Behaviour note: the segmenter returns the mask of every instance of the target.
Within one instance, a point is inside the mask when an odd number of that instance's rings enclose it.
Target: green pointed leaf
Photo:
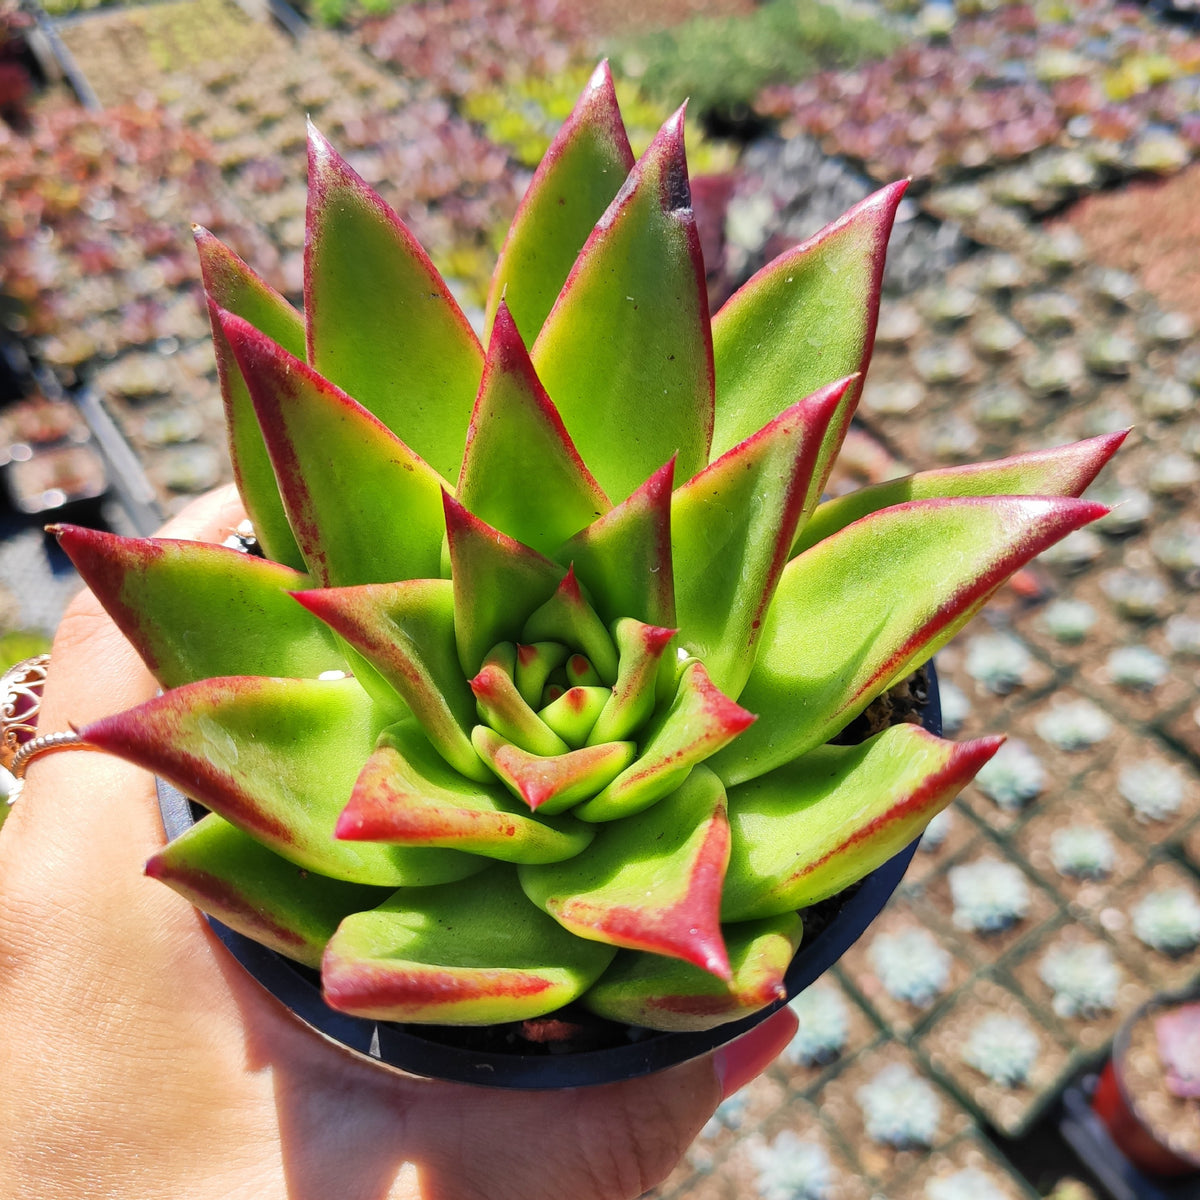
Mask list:
[[[572,564],[568,569],[553,596],[531,614],[522,630],[522,642],[535,644],[558,643],[579,649],[593,665],[602,681],[610,685],[616,680],[618,667],[617,650],[604,624],[580,589]],[[521,676],[520,651],[518,653],[518,680]],[[530,682],[525,686],[532,689],[533,679],[531,674]],[[527,669],[532,670],[533,662],[531,658]],[[540,664],[536,674],[541,675]]]
[[[646,624],[631,618],[623,618],[614,624],[614,633],[619,652],[619,674],[602,710],[587,738],[588,744],[624,739],[640,728],[651,715],[663,656],[676,631]]]
[[[297,358],[305,355],[304,317],[206,229],[193,226],[213,333],[217,370],[225,411],[231,460],[239,493],[266,557],[296,568],[303,568],[304,562],[287,519],[270,461],[246,383],[221,326],[219,311],[228,311],[244,319]]]
[[[517,644],[514,676],[518,691],[527,704],[533,707],[541,704],[544,689],[552,671],[563,664],[569,653],[567,646],[559,642],[543,641]]]
[[[603,971],[614,955],[610,947],[573,937],[526,899],[511,867],[496,864],[465,888],[455,885],[403,890],[374,910],[348,916],[328,945],[321,970],[325,1003],[340,1011],[378,1020],[456,1025],[484,1025],[523,1020],[549,1013],[577,998]]]
[[[334,630],[358,651],[407,705],[445,761],[467,778],[486,783],[492,776],[471,746],[470,731],[476,720],[474,698],[459,666],[454,631],[453,585],[449,580],[422,579],[347,588],[313,590],[296,596],[299,603]]]
[[[319,967],[324,947],[344,917],[354,912],[373,908],[385,899],[390,891],[329,878],[297,866],[274,853],[215,814],[209,814],[150,858],[144,872],[182,894],[189,902],[236,931],[292,959],[314,968]]]
[[[755,716],[721,693],[712,683],[703,665],[693,661],[683,670],[675,700],[655,730],[651,731],[642,745],[637,760],[594,797],[576,809],[576,815],[589,821],[609,821],[639,812],[679,786],[694,767],[734,739],[755,720]]]
[[[469,678],[479,670],[485,656],[496,644],[514,640],[529,616],[555,592],[563,576],[562,569],[527,546],[485,524],[446,493],[444,500],[445,523],[451,560],[455,608],[455,629],[460,665]]]
[[[479,859],[453,851],[338,842],[333,835],[338,816],[389,715],[380,711],[353,679],[325,681],[236,677],[195,682],[164,694],[136,708],[103,719],[79,731],[85,741],[154,772],[294,864],[346,881],[387,887],[428,884],[461,879],[479,869]]]
[[[164,688],[236,672],[314,678],[328,671],[345,670],[346,664],[330,631],[295,602],[291,593],[312,585],[309,577],[290,568],[218,545],[166,539],[125,538],[104,532],[67,525],[49,527],[81,575]]]
[[[541,718],[519,693],[514,678],[516,647],[511,643],[503,643],[490,652],[477,675],[468,684],[476,698],[479,717],[500,735],[531,754],[549,756],[566,753],[570,747]]]
[[[622,950],[596,985],[581,1000],[586,1008],[608,1019],[653,1029],[681,1032],[702,1031],[743,1018],[786,998],[784,975],[802,939],[802,922],[794,913],[770,919],[725,927],[724,934],[733,976],[729,984],[690,964],[656,955]]]
[[[913,724],[891,726],[859,746],[821,746],[793,762],[729,790],[729,810],[734,842],[722,906],[723,919],[737,921],[796,911],[836,894],[870,873],[914,840],[934,816],[950,803],[997,750],[1004,739],[995,737],[955,744],[938,738]]]
[[[533,362],[581,454],[607,495],[615,502],[625,499],[664,461],[676,454],[682,476],[688,478],[707,463],[713,412],[712,348],[704,270],[688,186],[681,110],[665,124],[589,237],[532,349]]]
[[[487,329],[491,328],[502,299],[506,300],[525,339],[531,342],[544,323],[585,241],[612,201],[635,162],[621,118],[609,65],[605,62],[598,67],[540,163],[513,220],[493,275],[487,303]]]
[[[671,492],[674,475],[674,460],[669,460],[623,502],[568,541],[555,553],[559,563],[573,563],[577,576],[590,590],[600,617],[610,626],[622,617],[631,617],[649,624],[670,627],[675,623],[675,608],[671,548]]]
[[[385,730],[357,780],[349,800],[336,825],[336,837],[348,840],[452,848],[510,862],[529,863],[553,862],[578,854],[592,840],[592,828],[567,816],[552,821],[531,816],[528,809],[493,781],[493,786],[474,784],[446,766],[414,721],[406,721]]]
[[[838,379],[857,374],[860,379],[847,390],[825,436],[809,495],[813,503],[820,495],[856,405],[873,346],[885,252],[897,206],[907,185],[901,181],[876,192],[810,239],[765,266],[727,302],[712,320],[717,391],[712,454],[722,454],[749,436],[797,400]]]
[[[1105,514],[1106,507],[1076,499],[1003,497],[918,500],[876,512],[821,542],[787,564],[765,620],[755,666],[738,701],[758,715],[758,722],[709,763],[728,785],[756,777],[828,741],[878,695],[929,658],[963,626],[1012,573],[1068,533]]]
[[[445,478],[455,482],[461,461],[468,421],[481,376],[483,355],[475,334],[425,252],[396,215],[309,124],[309,194],[305,251],[305,302],[308,360],[315,369],[364,406]]]
[[[792,406],[757,433],[735,447],[672,495],[671,532],[677,618],[681,646],[703,662],[715,684],[730,695],[738,695],[751,669],[762,622],[801,519],[824,434],[852,380],[841,380]]]
[[[588,747],[549,757],[533,755],[510,743],[494,731],[483,726],[476,726],[472,733],[474,747],[508,789],[540,815],[554,815],[565,811],[598,791],[632,762],[637,753],[633,742],[617,742]]]
[[[540,710],[539,716],[570,748],[580,748],[589,742],[591,733],[599,716],[613,693],[611,689],[603,686],[579,685],[570,688],[559,697]]]
[[[566,862],[520,868],[520,882],[529,898],[577,936],[628,948],[679,958],[728,981],[731,975],[719,924],[722,882],[730,850],[724,787],[713,773],[699,767],[674,791],[645,812],[617,825],[604,826],[589,847]]]
[[[443,532],[442,497],[445,481],[355,401],[238,318],[226,315],[222,325],[249,385],[289,519],[310,571],[324,585],[342,586],[436,576],[439,572]]]
[[[471,419],[456,498],[471,512],[516,539],[546,554],[612,507],[574,448],[558,413],[539,382],[507,308],[502,302],[493,329],[479,395]]]
[[[799,530],[791,551],[794,556],[870,512],[911,500],[958,496],[1019,495],[1080,497],[1127,436],[1127,430],[1053,448],[1037,450],[991,462],[940,468],[870,486],[827,501],[819,505],[808,523]]]

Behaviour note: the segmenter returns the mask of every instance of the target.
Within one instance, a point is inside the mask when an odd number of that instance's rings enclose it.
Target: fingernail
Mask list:
[[[714,1052],[713,1062],[724,1101],[764,1071],[791,1040],[798,1027],[798,1019],[790,1007],[785,1006],[752,1030]]]

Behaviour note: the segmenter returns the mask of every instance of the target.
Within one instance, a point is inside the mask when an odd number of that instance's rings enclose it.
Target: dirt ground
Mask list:
[[[1200,163],[1168,179],[1134,181],[1118,190],[1094,194],[1077,203],[1063,218],[1081,234],[1096,264],[1132,271],[1165,308],[1182,311],[1200,323],[1200,207],[1195,203],[1200,185]]]

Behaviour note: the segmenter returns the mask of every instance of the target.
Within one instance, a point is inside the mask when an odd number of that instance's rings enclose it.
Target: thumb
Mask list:
[[[668,1177],[720,1101],[760,1074],[790,1041],[798,1025],[794,1013],[786,1006],[746,1034],[709,1055],[653,1075],[602,1086],[559,1091],[503,1093],[477,1088],[453,1087],[454,1122],[447,1122],[442,1104],[422,1104],[429,1146],[423,1157],[422,1179],[424,1200],[620,1200],[633,1200]],[[454,1128],[471,1130],[476,1141],[469,1151],[445,1134]],[[529,1154],[529,1138],[535,1130],[537,1154]]]

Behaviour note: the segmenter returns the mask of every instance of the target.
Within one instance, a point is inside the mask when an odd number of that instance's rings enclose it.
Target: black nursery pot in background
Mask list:
[[[748,1032],[785,1004],[784,999],[746,1018],[700,1032],[664,1032],[616,1024],[569,1008],[538,1022],[484,1028],[395,1024],[349,1016],[329,1008],[323,1001],[318,974],[207,917],[210,926],[236,960],[267,991],[323,1038],[385,1069],[470,1084],[523,1089],[567,1088],[609,1083],[653,1073],[696,1058]],[[842,894],[805,911],[805,937],[785,976],[788,1001],[798,995],[841,958],[866,930],[898,886],[919,843],[914,842]],[[157,792],[167,838],[177,837],[193,824],[199,811],[179,790],[159,779]],[[941,710],[933,663],[926,666],[929,696],[921,712],[921,724],[930,732],[941,735]],[[546,1041],[530,1040],[549,1025],[559,1026]]]

